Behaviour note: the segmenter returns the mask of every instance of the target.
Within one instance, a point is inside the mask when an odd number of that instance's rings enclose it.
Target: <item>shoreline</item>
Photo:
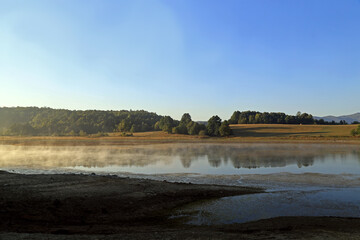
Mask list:
[[[264,191],[259,188],[212,185],[200,185],[185,183],[170,183],[166,181],[157,181],[145,179],[123,178],[115,176],[84,175],[74,174],[40,174],[30,175],[17,174],[0,171],[0,204],[1,208],[0,215],[0,231],[8,231],[53,233],[64,232],[71,234],[90,233],[114,233],[119,232],[118,226],[124,227],[160,225],[166,224],[171,210],[182,205],[199,200],[246,194],[260,193]]]
[[[360,138],[356,137],[275,137],[268,137],[264,138],[254,137],[242,137],[232,136],[223,138],[215,137],[206,137],[190,136],[186,135],[182,136],[175,135],[177,136],[168,135],[167,137],[122,137],[118,136],[98,137],[73,137],[63,136],[59,137],[47,136],[20,137],[4,136],[0,136],[0,145],[38,146],[105,146],[138,145],[163,144],[184,143],[197,143],[220,144],[238,144],[256,143],[291,144],[333,144],[356,145],[360,145]]]
[[[191,226],[171,221],[167,219],[172,209],[194,201],[245,194],[259,193],[265,191],[259,188],[223,186],[219,185],[202,185],[182,183],[173,183],[143,179],[124,178],[111,176],[60,174],[23,175],[0,171],[0,200],[1,210],[0,237],[6,239],[83,239],[95,239],[99,238],[114,239],[157,239],[161,238],[176,239],[189,239],[193,238],[204,239],[215,238],[230,239],[236,237],[243,237],[249,239],[266,239],[270,237],[277,239],[292,237],[301,238],[308,237],[309,239],[316,236],[331,239],[356,239],[360,234],[360,218],[318,217],[281,217],[245,223],[216,226]]]

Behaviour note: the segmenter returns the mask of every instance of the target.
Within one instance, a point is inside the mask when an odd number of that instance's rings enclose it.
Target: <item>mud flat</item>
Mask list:
[[[0,171],[0,239],[161,239],[165,238],[170,239],[231,239],[235,238],[256,239],[266,239],[270,238],[285,239],[290,237],[301,238],[310,238],[314,237],[332,239],[360,239],[360,219],[354,218],[308,217],[283,217],[240,224],[209,226],[192,226],[169,220],[171,210],[182,205],[199,200],[246,194],[258,193],[264,190],[256,188],[209,185],[201,185],[181,183],[173,183],[143,179],[122,178],[113,176],[82,175],[78,174],[31,175],[14,174]]]
[[[121,178],[114,176],[104,176],[72,174],[36,175],[25,175],[0,172],[0,221],[0,231],[21,232],[67,233],[112,233],[122,231],[124,227],[150,226],[167,224],[167,218],[169,214],[169,210],[186,203],[204,199],[235,195],[257,193],[263,190],[255,188],[188,184],[184,183],[172,183],[139,179]]]

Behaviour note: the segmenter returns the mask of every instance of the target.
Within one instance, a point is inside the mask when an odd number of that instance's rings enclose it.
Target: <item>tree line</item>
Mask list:
[[[162,116],[142,110],[136,111],[128,110],[114,111],[86,110],[87,111],[30,107],[23,107],[7,108],[0,108],[0,132],[4,135],[10,135],[33,136],[39,135],[44,136],[83,136],[91,134],[97,134],[101,136],[110,132],[122,132],[124,136],[128,133],[152,131],[161,130],[170,133],[179,134],[221,136],[227,136],[231,134],[231,130],[227,121],[221,122],[221,119],[217,116],[212,117],[208,122],[207,126],[192,121],[190,114],[186,113],[183,115],[180,121],[175,120],[168,116]]]
[[[284,113],[268,112],[246,111],[240,112],[242,111],[235,111],[229,120],[229,124],[308,124],[331,125],[343,125],[348,123],[342,119],[339,123],[333,121],[329,122],[322,119],[318,120],[313,118],[312,114],[298,112],[296,115],[288,115]]]
[[[0,126],[4,135],[56,135],[60,136],[67,135],[74,136],[78,135],[97,134],[120,131],[131,131],[135,132],[140,131],[152,131],[156,122],[160,120],[162,116],[149,112],[143,110],[135,111],[130,110],[112,111],[88,110],[84,111],[46,108],[28,107],[30,108],[17,107],[15,108],[0,108]]]
[[[230,127],[228,121],[221,121],[221,118],[216,115],[209,119],[206,125],[192,121],[191,117],[189,113],[184,113],[180,121],[175,120],[168,116],[163,117],[162,119],[155,124],[155,130],[160,130],[164,131],[168,133],[179,134],[184,134],[206,136],[204,135],[213,136],[220,136],[222,137],[231,135],[232,132]]]
[[[327,122],[322,119],[316,121],[311,114],[303,113],[298,112],[295,116],[282,113],[274,113],[251,111],[235,111],[229,120],[222,121],[218,115],[213,116],[205,123],[201,123],[193,121],[189,113],[184,113],[180,121],[174,119],[169,116],[163,116],[142,110],[132,111],[125,110],[115,111],[85,110],[87,111],[30,107],[20,107],[8,108],[4,107],[0,109],[0,134],[5,135],[36,135],[75,136],[93,134],[103,135],[110,132],[121,132],[125,135],[130,135],[135,132],[158,131],[163,131],[172,134],[182,134],[207,136],[228,136],[232,134],[229,124],[337,124],[347,124],[344,120],[339,123],[331,122]],[[360,135],[360,131],[351,134],[355,135]]]

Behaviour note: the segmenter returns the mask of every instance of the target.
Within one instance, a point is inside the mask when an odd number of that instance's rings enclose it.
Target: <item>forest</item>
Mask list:
[[[94,135],[103,136],[111,132],[120,132],[126,135],[130,135],[135,132],[158,131],[162,131],[174,134],[183,134],[207,136],[227,136],[231,135],[231,131],[230,124],[258,124],[262,123],[267,124],[346,124],[346,122],[337,123],[333,122],[326,122],[322,120],[315,120],[311,114],[297,112],[299,113],[294,116],[283,113],[273,113],[250,111],[235,111],[229,120],[222,121],[217,115],[212,116],[205,124],[199,122],[193,121],[189,113],[184,113],[180,121],[174,119],[169,116],[162,116],[155,113],[139,110],[102,111],[100,110],[73,110],[30,107],[2,107],[0,110],[0,132],[2,135],[17,136],[81,136]]]
[[[160,120],[162,117],[154,113],[141,110],[137,111],[129,111],[125,110],[117,111],[110,111],[88,110],[84,111],[46,108],[28,107],[17,107],[13,108],[0,108],[0,129],[2,129],[3,135],[53,135],[57,136],[66,135],[77,135],[98,134],[119,131],[152,131],[156,122]]]
[[[311,114],[298,112],[295,116],[293,115],[288,115],[284,113],[271,112],[267,112],[247,111],[235,111],[229,120],[229,124],[308,124],[331,125],[341,125],[348,124],[342,120],[338,123],[334,121],[330,122],[324,121],[323,119],[315,120]]]

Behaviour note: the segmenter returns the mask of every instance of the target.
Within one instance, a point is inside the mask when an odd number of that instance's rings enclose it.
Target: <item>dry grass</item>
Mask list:
[[[234,135],[224,138],[208,137],[204,137],[176,134],[170,134],[159,131],[134,133],[133,136],[121,136],[121,133],[110,133],[105,137],[85,136],[87,137],[72,137],[68,136],[56,137],[51,136],[21,137],[0,137],[0,144],[23,145],[122,145],[145,144],[165,143],[188,142],[217,142],[221,143],[234,142],[295,142],[326,143],[331,142],[360,144],[360,137],[351,137],[350,131],[358,126],[356,125],[296,125],[274,124],[238,124],[231,125]]]
[[[273,138],[293,138],[316,137],[320,138],[325,137],[350,137],[350,133],[352,129],[356,129],[357,125],[300,125],[278,124],[237,124],[235,125],[231,125],[235,136],[240,137],[250,137]]]
[[[165,132],[161,131],[152,131],[150,132],[142,132],[134,133],[133,136],[129,137],[124,137],[126,138],[145,139],[189,139],[195,139],[199,138],[199,136],[195,136],[180,134],[169,134]],[[109,133],[109,137],[118,138],[125,138],[120,135],[122,134],[118,132],[116,133]]]

